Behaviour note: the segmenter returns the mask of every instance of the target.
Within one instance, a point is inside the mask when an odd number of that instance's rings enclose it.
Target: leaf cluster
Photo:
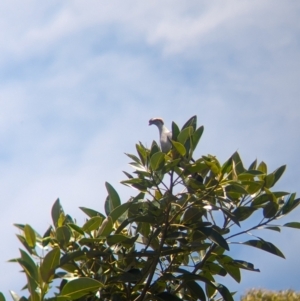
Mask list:
[[[255,289],[248,291],[246,294],[241,297],[241,301],[276,301],[287,301],[285,300],[292,301],[299,301],[300,299],[300,293],[292,290],[278,291],[280,292],[274,291],[269,291],[260,289],[258,290],[253,290]]]
[[[275,245],[253,234],[254,230],[263,229],[281,232],[282,227],[300,228],[300,222],[290,222],[284,225],[273,224],[276,220],[294,210],[299,204],[296,194],[272,189],[285,171],[285,166],[282,166],[269,173],[266,163],[255,161],[246,169],[237,151],[222,165],[214,155],[204,155],[194,161],[193,155],[204,130],[203,126],[197,127],[197,119],[195,115],[180,129],[173,121],[172,128],[172,150],[165,155],[155,141],[147,149],[141,142],[136,145],[137,154],[126,154],[131,159],[130,166],[134,169],[133,173],[124,172],[127,178],[122,183],[137,190],[137,194],[122,204],[117,192],[109,183],[105,183],[108,196],[105,201],[105,215],[91,208],[79,207],[87,216],[85,223],[79,226],[73,218],[64,212],[59,200],[54,203],[51,214],[53,223],[41,237],[30,225],[15,224],[22,234],[17,235],[24,248],[20,253],[20,257],[10,261],[20,264],[27,278],[26,288],[30,296],[21,298],[11,291],[14,301],[25,300],[39,301],[46,300],[132,300],[136,301],[147,300],[233,300],[233,293],[224,285],[215,281],[216,276],[231,277],[237,282],[241,282],[241,270],[259,271],[253,264],[245,260],[238,260],[230,257],[230,245],[234,243],[257,248],[283,258],[283,254]],[[48,297],[51,286],[58,281],[58,285],[53,297]],[[252,238],[241,242],[235,240],[239,235],[243,238],[250,234]],[[245,220],[252,221],[251,226],[245,227]],[[251,218],[254,214],[260,217],[259,222]]]

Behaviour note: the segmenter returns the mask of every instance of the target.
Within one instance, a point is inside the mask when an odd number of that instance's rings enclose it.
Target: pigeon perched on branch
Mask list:
[[[171,138],[172,140],[172,132],[168,130],[168,129],[164,124],[164,122],[162,118],[151,118],[149,121],[149,125],[153,125],[153,124],[157,126],[159,130],[160,139],[160,143],[162,152],[166,153],[171,149],[172,145],[170,141]]]
[[[167,153],[169,152],[172,147],[172,144],[170,140],[172,139],[172,133],[164,124],[164,122],[162,118],[151,118],[149,121],[149,125],[153,125],[153,124],[157,126],[159,130],[159,134],[160,144],[162,152]],[[203,177],[199,174],[195,173],[192,177],[198,181],[202,183],[203,183]],[[195,161],[192,157],[190,161],[195,162]]]

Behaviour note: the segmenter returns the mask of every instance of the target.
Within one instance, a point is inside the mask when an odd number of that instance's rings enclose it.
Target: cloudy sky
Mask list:
[[[1,289],[7,297],[9,289],[19,292],[25,281],[16,264],[5,262],[10,258],[17,257],[19,245],[13,223],[29,223],[42,234],[51,222],[50,212],[53,202],[59,197],[65,210],[82,224],[85,217],[78,207],[83,206],[102,211],[106,194],[104,182],[108,181],[116,188],[124,202],[135,192],[119,184],[124,177],[121,170],[130,171],[125,153],[135,153],[135,142],[141,141],[148,146],[158,137],[157,128],[147,127],[150,117],[163,117],[167,125],[174,121],[181,126],[192,115],[198,115],[198,123],[205,125],[205,132],[197,152],[198,156],[209,153],[215,155],[223,162],[237,149],[248,166],[255,158],[266,161],[271,171],[284,164],[288,165],[286,173],[277,186],[278,190],[299,193],[300,147],[299,135],[300,119],[300,1],[285,1],[201,1],[156,1],[67,1],[5,0],[0,2],[0,186],[2,251],[0,253]],[[262,273],[244,272],[241,285],[229,280],[224,280],[231,290],[237,290],[241,295],[249,288],[290,289],[300,290],[300,273],[298,255],[300,244],[300,232],[290,229],[280,233],[267,233],[266,237],[278,246],[286,256],[287,260],[245,247],[234,248],[237,257],[253,262]],[[300,209],[284,221],[299,220]]]

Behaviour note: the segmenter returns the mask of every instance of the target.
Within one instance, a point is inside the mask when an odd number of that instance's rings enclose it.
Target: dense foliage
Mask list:
[[[242,295],[241,301],[299,301],[300,299],[300,293],[290,290],[282,291],[276,292],[278,291],[270,291],[259,289],[261,290],[251,290],[248,292],[243,296]]]
[[[269,173],[266,163],[254,161],[247,169],[236,151],[223,165],[212,155],[204,155],[194,161],[192,157],[205,128],[196,126],[197,116],[193,116],[181,129],[173,122],[172,127],[172,151],[163,154],[155,141],[149,150],[141,143],[136,145],[137,155],[128,154],[134,170],[133,174],[125,172],[127,179],[122,183],[138,190],[137,194],[122,204],[119,195],[110,184],[105,183],[108,194],[105,204],[105,214],[85,207],[79,208],[88,216],[84,225],[78,225],[74,218],[64,212],[59,199],[54,204],[51,211],[53,223],[41,237],[30,225],[15,224],[20,231],[17,236],[24,248],[20,252],[20,257],[10,261],[20,264],[27,278],[25,289],[30,294],[20,300],[42,301],[47,299],[66,300],[135,300],[215,300],[219,298],[229,301],[233,300],[232,293],[223,285],[215,281],[215,276],[232,277],[236,282],[241,282],[241,269],[259,272],[252,263],[232,258],[229,246],[234,243],[256,248],[284,258],[283,254],[274,244],[252,234],[255,229],[262,229],[280,231],[281,227],[300,228],[300,223],[292,222],[282,225],[272,224],[275,220],[291,212],[299,203],[295,193],[271,190],[284,172],[285,165]],[[12,299],[19,301],[20,297],[11,291]],[[254,213],[261,218],[251,219]],[[244,237],[252,232],[250,239]]]

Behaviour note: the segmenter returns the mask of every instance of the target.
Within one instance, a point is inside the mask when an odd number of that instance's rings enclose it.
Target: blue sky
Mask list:
[[[58,196],[65,210],[82,224],[85,217],[77,207],[84,206],[102,211],[106,193],[104,182],[108,181],[116,188],[124,202],[135,192],[119,184],[123,177],[122,170],[130,171],[125,153],[135,153],[135,142],[141,141],[148,146],[158,137],[157,129],[147,126],[151,117],[163,117],[168,126],[174,121],[181,126],[192,115],[198,115],[198,123],[206,127],[197,155],[214,154],[223,162],[237,149],[248,166],[254,159],[264,160],[272,170],[284,164],[288,165],[286,173],[277,186],[278,191],[299,192],[300,148],[299,134],[300,106],[300,25],[299,21],[300,5],[299,1],[230,1],[222,2],[200,1],[97,1],[4,1],[0,5],[1,32],[0,37],[0,186],[2,250],[0,254],[1,284],[0,290],[8,296],[9,289],[19,292],[25,281],[17,265],[5,262],[10,258],[17,257],[19,246],[12,223],[29,223],[42,234],[51,223],[50,208]],[[254,263],[261,273],[244,272],[241,284],[225,281],[232,290],[238,290],[240,295],[250,288],[286,289],[291,288],[300,290],[299,281],[298,252],[300,245],[300,231],[286,230],[281,233],[264,233],[266,237],[277,245],[286,255],[286,260],[244,247],[234,248],[235,255]],[[299,220],[299,209],[288,220]]]

